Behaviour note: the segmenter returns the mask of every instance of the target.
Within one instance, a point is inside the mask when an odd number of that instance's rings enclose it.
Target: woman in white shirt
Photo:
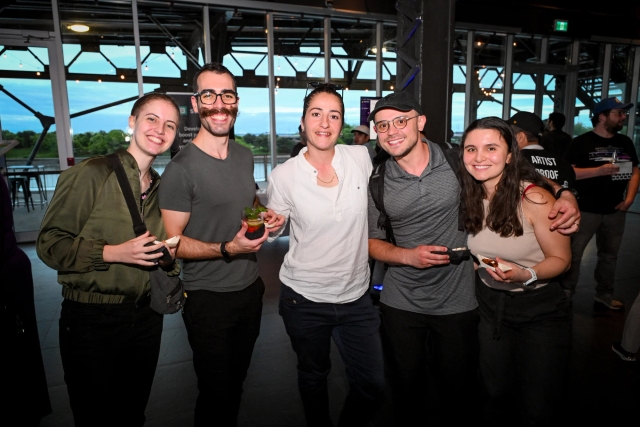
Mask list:
[[[331,365],[329,356],[332,337],[346,366],[350,389],[338,421],[338,426],[366,426],[379,407],[383,394],[384,381],[382,353],[379,334],[380,318],[368,292],[369,279],[367,229],[367,186],[372,167],[367,148],[358,146],[336,145],[344,123],[344,104],[333,84],[321,84],[305,97],[301,125],[308,139],[307,146],[295,157],[274,169],[269,178],[268,207],[290,220],[290,246],[280,270],[281,289],[280,312],[298,359],[298,381],[308,426],[333,426],[329,413],[327,379]]]

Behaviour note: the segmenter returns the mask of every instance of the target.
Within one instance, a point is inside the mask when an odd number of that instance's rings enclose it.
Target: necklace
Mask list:
[[[331,180],[328,181],[324,181],[319,178],[319,176],[317,176],[317,179],[321,182],[327,184],[328,184],[334,181],[334,180],[336,176],[336,174],[335,171],[331,179]]]
[[[317,176],[316,177],[318,180],[319,181],[323,183],[328,184],[332,183],[336,177],[337,176],[335,170],[334,173],[330,181],[324,181]],[[304,153],[305,160],[306,158],[308,162],[308,151]]]

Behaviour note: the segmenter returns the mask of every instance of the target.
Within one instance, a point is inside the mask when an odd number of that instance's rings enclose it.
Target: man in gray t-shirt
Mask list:
[[[259,239],[251,240],[246,237],[247,223],[241,221],[244,208],[254,206],[256,199],[252,153],[228,138],[237,114],[239,100],[233,75],[222,64],[212,63],[206,65],[195,74],[194,81],[195,95],[191,98],[193,109],[200,114],[201,126],[198,135],[171,160],[162,176],[159,197],[163,220],[168,236],[181,236],[176,255],[183,261],[183,274],[187,296],[183,316],[193,354],[194,367],[198,380],[199,395],[196,402],[194,417],[196,426],[221,425],[236,425],[242,390],[255,342],[259,334],[264,286],[258,274],[255,254],[268,237],[267,230]],[[284,222],[284,218],[268,211],[264,219],[275,227],[270,230],[277,231]],[[151,132],[148,136],[152,143],[154,136]]]
[[[436,418],[446,417],[450,421],[460,421],[477,414],[468,404],[475,401],[478,352],[477,329],[478,319],[474,288],[474,269],[470,259],[457,264],[449,262],[449,256],[434,252],[466,246],[466,232],[458,230],[459,184],[440,147],[430,142],[422,142],[419,133],[426,121],[418,102],[409,93],[401,92],[389,95],[378,102],[369,119],[375,122],[380,146],[392,156],[385,164],[384,187],[384,208],[390,219],[397,246],[387,241],[385,231],[377,228],[379,213],[369,193],[369,255],[377,261],[389,264],[380,301],[382,320],[383,347],[388,364],[394,415],[397,425],[411,425],[420,418],[426,423],[425,412]],[[427,371],[427,352],[435,363],[428,369],[434,373],[440,402],[433,402],[433,407],[425,411],[426,395],[429,389],[425,376]],[[459,410],[460,401],[467,405],[464,411]]]

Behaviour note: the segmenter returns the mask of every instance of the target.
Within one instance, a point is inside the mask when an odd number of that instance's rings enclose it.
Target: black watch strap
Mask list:
[[[555,194],[555,198],[558,199],[562,193],[562,192],[567,191],[571,192],[576,198],[577,200],[578,196],[578,192],[574,189],[570,187],[566,187],[562,186]]]
[[[231,257],[229,253],[227,252],[226,247],[226,243],[228,242],[224,241],[226,242],[222,242],[220,246],[220,251],[222,255],[222,256],[226,262],[230,262],[231,261]]]

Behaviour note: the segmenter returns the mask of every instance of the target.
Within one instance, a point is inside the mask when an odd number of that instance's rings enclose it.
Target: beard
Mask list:
[[[623,124],[622,122],[612,121],[607,121],[605,124],[605,128],[609,133],[613,134],[618,132],[623,129]]]
[[[219,137],[229,136],[231,127],[235,124],[235,119],[239,114],[237,105],[232,107],[214,108],[207,108],[203,107],[199,109],[199,115],[201,119],[201,125],[214,136]],[[232,119],[228,126],[211,126],[206,119],[210,116],[216,115],[219,114],[224,114],[229,115]]]

